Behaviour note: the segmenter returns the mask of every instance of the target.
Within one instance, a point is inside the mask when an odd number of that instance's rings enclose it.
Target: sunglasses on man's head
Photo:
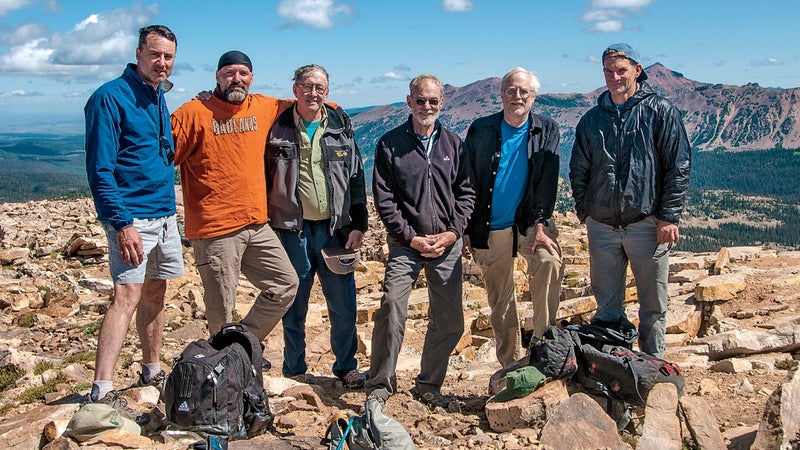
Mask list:
[[[160,152],[165,165],[169,165],[173,163],[174,157],[174,151],[170,142],[168,138],[164,136],[159,136],[159,142]]]

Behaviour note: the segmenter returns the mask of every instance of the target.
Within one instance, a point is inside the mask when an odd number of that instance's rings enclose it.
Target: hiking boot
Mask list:
[[[120,396],[118,392],[112,390],[103,397],[94,403],[102,403],[112,407],[115,410],[123,416],[131,420],[135,421],[138,425],[142,426],[150,422],[150,414],[146,412],[140,412],[128,406],[127,399]],[[91,401],[91,397],[87,396],[88,401]]]
[[[286,377],[299,383],[308,384],[313,384],[314,378],[313,376],[306,373],[301,373]]]
[[[166,375],[164,371],[165,370],[161,370],[153,376],[148,382],[144,382],[143,376],[141,372],[138,372],[138,378],[136,382],[131,385],[125,389],[139,388],[149,386],[153,386],[157,388],[159,393],[159,399],[164,398],[164,392],[166,380]]]
[[[450,400],[443,396],[438,388],[422,388],[416,386],[409,391],[414,399],[424,404],[430,408],[440,407],[447,410],[450,404]]]
[[[364,373],[360,372],[355,368],[344,375],[338,378],[343,382],[345,388],[350,389],[359,389],[363,388],[366,380],[366,377]]]

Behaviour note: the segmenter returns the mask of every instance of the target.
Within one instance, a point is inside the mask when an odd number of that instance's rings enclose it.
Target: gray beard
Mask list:
[[[226,100],[232,103],[240,103],[244,101],[247,95],[247,90],[241,87],[237,86],[238,87],[230,88],[223,94]]]

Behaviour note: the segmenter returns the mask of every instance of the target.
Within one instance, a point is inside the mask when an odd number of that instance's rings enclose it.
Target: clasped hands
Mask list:
[[[454,232],[450,231],[446,231],[444,232],[432,235],[419,235],[412,238],[410,245],[412,249],[417,250],[424,258],[436,258],[442,255],[448,247],[454,243],[458,238]]]

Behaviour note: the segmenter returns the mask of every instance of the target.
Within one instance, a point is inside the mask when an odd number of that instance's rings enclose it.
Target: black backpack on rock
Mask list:
[[[241,323],[230,323],[223,326],[220,331],[207,340],[198,340],[190,343],[176,360],[166,381],[165,392],[166,417],[174,427],[207,435],[224,436],[231,440],[248,438],[262,433],[272,426],[273,416],[269,408],[267,394],[263,387],[262,368],[262,346],[258,339]]]
[[[644,406],[649,393],[655,384],[665,382],[674,384],[681,396],[685,384],[685,380],[678,365],[648,354],[632,350],[637,334],[633,325],[608,327],[601,323],[590,324],[570,325],[564,328],[549,326],[541,339],[531,341],[529,349],[530,364],[540,370],[549,380],[572,378],[593,394],[599,395],[611,400],[620,400],[635,406]]]
[[[591,393],[603,396],[611,400],[620,400],[635,406],[644,406],[650,391],[656,383],[671,383],[675,385],[680,396],[686,383],[678,365],[652,355],[630,349],[636,338],[635,329],[632,334],[588,324],[584,325],[572,325],[565,327],[573,336],[576,346],[576,353],[580,369],[574,378]]]
[[[632,349],[634,344],[637,340],[638,334],[634,325],[627,320],[616,322],[597,321],[587,324],[576,324],[566,326],[565,329],[570,332],[580,337],[580,343],[593,345],[598,348],[604,345],[611,345],[624,347],[628,349]]]
[[[578,369],[578,363],[575,351],[575,344],[572,333],[560,327],[551,325],[547,327],[541,339],[532,339],[529,344],[529,365],[536,367],[546,377],[548,381],[556,379],[567,379],[572,377]]]

